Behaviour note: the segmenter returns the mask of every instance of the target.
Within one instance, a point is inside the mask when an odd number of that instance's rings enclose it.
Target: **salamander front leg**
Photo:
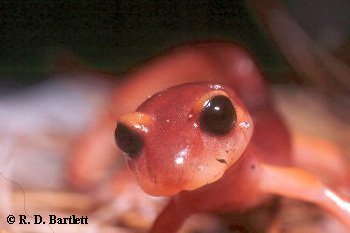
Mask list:
[[[301,135],[296,134],[293,139],[294,149],[293,157],[293,161],[295,166],[312,173],[315,174],[323,180],[342,188],[345,190],[350,190],[350,177],[349,164],[346,159],[340,148],[336,144],[331,142],[331,141],[320,138]]]
[[[150,233],[165,233],[163,232],[171,233],[176,232],[181,226],[184,221],[189,215],[187,212],[180,208],[175,199],[174,198],[170,200],[170,201],[163,211],[162,211],[153,224],[152,229],[151,227]]]
[[[259,180],[259,187],[261,191],[269,193],[311,202],[316,204],[323,208],[340,220],[350,229],[350,200],[333,190],[322,182],[316,177],[300,169],[288,167],[280,167],[264,164],[260,164],[261,172],[261,180]]]

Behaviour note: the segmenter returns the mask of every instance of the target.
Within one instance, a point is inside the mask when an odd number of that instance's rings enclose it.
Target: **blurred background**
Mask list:
[[[269,1],[250,1],[200,1],[196,2],[186,1],[95,1],[91,0],[81,1],[13,1],[5,0],[1,2],[0,72],[2,88],[33,84],[48,77],[52,68],[52,59],[64,53],[68,53],[81,59],[86,65],[100,69],[118,72],[124,71],[142,61],[179,44],[191,41],[210,39],[222,39],[236,41],[252,51],[270,80],[287,81],[283,74],[288,66],[280,52],[267,36],[268,32],[262,25],[262,20],[256,17],[255,12],[264,8],[256,5],[269,5],[269,9],[275,5],[273,2],[265,4]],[[306,2],[299,0],[285,0],[284,5],[294,19],[307,33],[312,39],[344,60],[349,62],[349,2],[345,0],[311,0]]]
[[[163,202],[137,194],[132,197],[117,198],[111,194],[101,194],[103,187],[91,192],[76,192],[68,186],[65,178],[67,157],[71,146],[94,121],[102,107],[108,100],[108,96],[115,82],[139,64],[169,49],[183,43],[202,40],[226,40],[238,42],[252,53],[271,85],[276,104],[285,118],[293,133],[320,137],[335,143],[348,155],[350,151],[349,135],[350,99],[350,2],[345,0],[225,1],[124,1],[95,1],[91,0],[69,1],[21,1],[1,0],[0,5],[0,168],[1,172],[0,187],[0,229],[10,229],[4,220],[8,214],[19,213],[25,214],[50,213],[65,215],[76,213],[92,216],[92,224],[83,228],[68,226],[52,226],[55,232],[99,231],[128,232],[146,229]],[[301,232],[302,224],[313,232],[327,232],[327,228],[299,222],[284,232]],[[30,229],[22,226],[11,226],[11,232],[51,232],[52,228],[37,226]],[[198,232],[216,232],[210,229],[217,221],[204,218],[213,224],[201,228],[198,224],[202,219],[194,220],[186,232],[199,228]],[[319,212],[313,215],[302,209],[313,220],[321,218]],[[332,220],[327,220],[329,229],[334,229]],[[128,188],[142,194],[135,186]],[[133,220],[134,216],[139,216],[138,221]],[[125,207],[124,202],[133,203]]]
[[[251,50],[262,64],[264,69],[272,79],[281,78],[280,72],[284,70],[286,65],[279,53],[266,37],[263,29],[259,27],[249,8],[246,1],[162,1],[95,1],[91,0],[81,1],[15,1],[3,0],[1,4],[0,72],[2,88],[33,84],[47,78],[51,71],[52,59],[62,53],[68,53],[79,58],[87,65],[98,69],[122,72],[142,61],[179,44],[191,41],[210,39],[223,39],[237,41]]]

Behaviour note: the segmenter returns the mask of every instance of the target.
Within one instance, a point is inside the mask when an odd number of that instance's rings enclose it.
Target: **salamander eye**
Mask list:
[[[228,133],[231,129],[235,123],[237,118],[236,112],[229,98],[225,96],[221,95],[219,96],[215,96],[209,100],[205,103],[204,108],[200,115],[200,124],[202,129],[210,133],[218,135],[222,135]]]
[[[129,158],[133,159],[137,157],[141,151],[143,147],[143,140],[141,136],[136,132],[135,132],[125,125],[121,123],[118,123],[115,132],[115,139],[116,143],[120,149],[121,150],[126,153]]]

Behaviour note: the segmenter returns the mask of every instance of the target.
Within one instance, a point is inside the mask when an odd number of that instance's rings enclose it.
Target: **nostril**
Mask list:
[[[137,157],[141,151],[143,147],[143,140],[141,136],[136,132],[131,129],[127,126],[121,123],[118,123],[115,132],[115,139],[116,143],[121,150],[126,153],[129,158],[133,159]]]

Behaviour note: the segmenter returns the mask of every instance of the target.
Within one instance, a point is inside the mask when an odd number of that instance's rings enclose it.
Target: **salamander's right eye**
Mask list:
[[[144,145],[143,140],[140,134],[134,131],[124,124],[120,123],[118,123],[115,132],[115,139],[116,143],[120,149],[121,150],[126,153],[129,158],[133,159],[137,158],[143,148]]]

